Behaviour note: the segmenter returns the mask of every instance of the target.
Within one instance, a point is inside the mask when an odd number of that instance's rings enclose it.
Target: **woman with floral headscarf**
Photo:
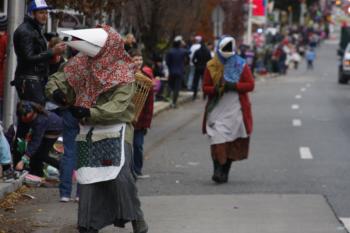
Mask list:
[[[211,152],[214,168],[214,173],[211,179],[217,183],[227,183],[228,177],[232,162],[242,160],[248,158],[249,138],[252,132],[252,117],[250,101],[248,95],[254,88],[254,79],[249,67],[245,62],[245,60],[236,54],[236,46],[234,37],[224,36],[220,40],[216,49],[216,53],[214,58],[208,62],[204,76],[203,87],[204,94],[208,95],[208,102],[205,111],[205,115],[203,123],[203,133],[209,136],[211,147]]]
[[[134,81],[136,66],[125,50],[123,41],[120,35],[110,27],[105,25],[100,28],[70,31],[63,32],[75,38],[66,44],[78,50],[79,54],[69,60],[62,70],[65,72],[59,72],[50,77],[46,92],[53,100],[69,109],[73,116],[80,120],[80,132],[76,139],[78,160],[77,171],[77,178],[80,185],[78,220],[79,232],[97,232],[105,226],[113,224],[123,228],[125,223],[132,221],[134,233],[146,233],[148,229],[141,209],[134,177],[132,173],[132,152],[134,107],[132,103],[132,98],[135,90]]]

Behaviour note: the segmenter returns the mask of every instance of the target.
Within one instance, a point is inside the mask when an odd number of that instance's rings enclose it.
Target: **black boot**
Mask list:
[[[227,160],[227,161],[223,166],[223,182],[226,183],[228,182],[228,179],[231,166],[232,162],[232,160]]]
[[[224,178],[223,167],[218,161],[214,160],[213,161],[214,169],[214,173],[212,177],[212,180],[217,183],[222,183],[224,182]]]
[[[147,233],[148,231],[148,226],[146,222],[144,221],[146,220],[134,220],[132,221],[133,233]]]

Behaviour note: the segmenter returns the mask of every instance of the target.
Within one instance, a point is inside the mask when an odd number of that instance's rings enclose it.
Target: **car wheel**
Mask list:
[[[341,84],[347,84],[349,80],[348,81],[348,77],[343,74],[341,70],[342,69],[339,69],[338,76],[338,83]]]

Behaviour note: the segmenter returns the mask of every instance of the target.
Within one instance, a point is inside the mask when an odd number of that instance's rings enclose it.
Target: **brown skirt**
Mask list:
[[[213,159],[218,161],[221,165],[225,164],[227,160],[236,161],[244,160],[248,158],[249,150],[249,145],[250,139],[249,137],[247,138],[239,138],[231,142],[229,142],[218,144],[211,145],[211,154]]]

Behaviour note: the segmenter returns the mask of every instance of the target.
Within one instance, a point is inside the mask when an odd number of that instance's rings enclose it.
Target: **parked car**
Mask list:
[[[340,60],[339,68],[338,73],[338,83],[341,84],[346,84],[349,82],[350,78],[350,43],[349,43],[346,48]]]

